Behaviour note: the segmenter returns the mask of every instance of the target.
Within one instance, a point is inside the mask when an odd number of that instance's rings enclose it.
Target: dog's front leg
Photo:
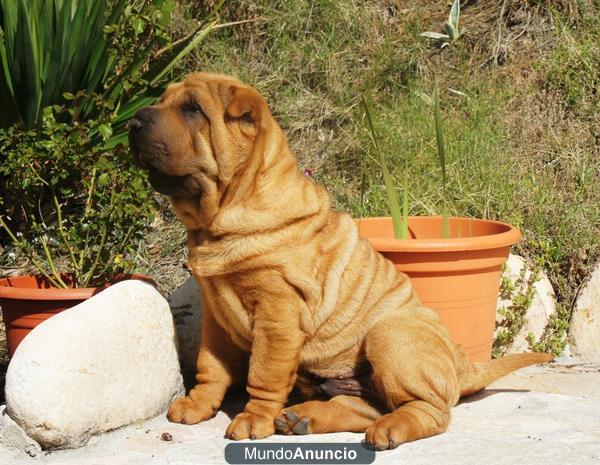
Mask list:
[[[285,404],[288,395],[295,383],[300,351],[306,337],[299,326],[299,313],[302,302],[291,288],[289,294],[283,296],[280,291],[278,296],[269,295],[255,306],[252,351],[250,359],[247,386],[250,397],[244,411],[236,416],[227,429],[226,437],[237,440],[246,439],[259,439],[272,435],[275,430],[274,420]]]
[[[188,396],[175,400],[171,405],[167,415],[170,421],[177,423],[194,424],[212,418],[219,408],[227,390],[233,383],[244,378],[247,356],[243,351],[234,345],[230,337],[216,322],[212,314],[212,309],[206,302],[204,308],[201,341],[197,363],[196,386],[189,392]]]

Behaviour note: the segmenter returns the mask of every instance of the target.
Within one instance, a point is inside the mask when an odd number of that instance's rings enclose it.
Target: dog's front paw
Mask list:
[[[175,400],[171,405],[168,411],[167,416],[170,421],[175,423],[194,424],[204,421],[214,416],[214,411],[208,403],[194,401],[188,397],[184,397]]]
[[[274,418],[272,418],[247,412],[242,412],[237,415],[230,424],[225,434],[225,437],[233,440],[252,439],[261,439],[271,435],[275,432]]]

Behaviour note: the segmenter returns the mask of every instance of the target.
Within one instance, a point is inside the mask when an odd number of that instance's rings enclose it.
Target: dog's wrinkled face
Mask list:
[[[218,202],[218,196],[250,154],[261,113],[269,112],[265,102],[255,90],[229,77],[202,73],[198,73],[190,76],[182,82],[170,86],[157,104],[140,109],[130,122],[130,145],[138,163],[143,168],[148,169],[150,181],[154,189],[173,198],[195,198],[200,197],[209,202]]]

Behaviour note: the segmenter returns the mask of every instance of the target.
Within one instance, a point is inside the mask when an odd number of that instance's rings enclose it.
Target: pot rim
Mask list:
[[[41,275],[28,274],[24,275],[8,276],[0,278],[0,299],[23,300],[85,300],[100,292],[110,285],[125,280],[140,280],[148,283],[156,287],[156,283],[150,277],[139,274],[129,274],[119,275],[110,280],[105,284],[96,287],[80,288],[33,288],[19,287],[16,282],[9,286],[11,280],[16,281],[22,278],[44,278]]]
[[[480,236],[443,239],[439,238],[431,239],[397,239],[378,236],[361,236],[372,244],[376,250],[387,252],[446,252],[483,250],[509,247],[519,242],[522,236],[519,229],[509,224],[498,221],[474,218],[451,216],[449,220],[464,220],[472,222],[493,224],[504,230],[498,233]],[[388,220],[391,224],[391,217],[368,217],[354,219],[361,233],[361,222]],[[427,221],[440,220],[442,216],[409,216],[409,230],[411,221]]]

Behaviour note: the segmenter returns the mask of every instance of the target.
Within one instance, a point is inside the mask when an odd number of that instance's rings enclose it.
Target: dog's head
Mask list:
[[[157,104],[140,109],[130,122],[130,145],[139,165],[148,170],[151,184],[156,190],[177,200],[192,199],[196,202],[201,202],[207,214],[214,213],[223,194],[238,172],[244,169],[251,159],[256,140],[261,128],[273,121],[268,107],[262,96],[254,89],[231,77],[205,73],[198,73],[189,76],[182,82],[169,86]]]

